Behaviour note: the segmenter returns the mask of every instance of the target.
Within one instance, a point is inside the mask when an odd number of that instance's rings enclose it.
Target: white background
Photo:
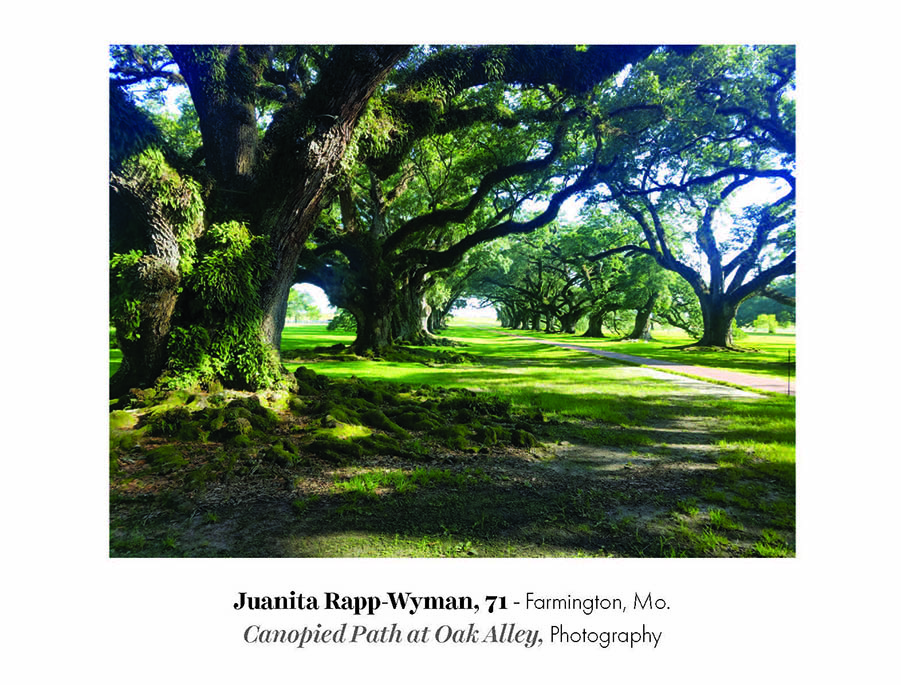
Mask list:
[[[203,11],[181,1],[144,4],[99,3],[53,10],[23,5],[4,27],[2,71],[5,163],[2,261],[3,295],[2,524],[4,590],[0,676],[9,682],[63,682],[83,676],[91,682],[352,682],[368,678],[437,683],[494,679],[531,683],[575,678],[593,682],[790,683],[806,680],[885,682],[897,671],[889,658],[897,641],[896,440],[898,375],[893,359],[897,322],[892,255],[899,245],[894,172],[898,150],[897,62],[893,53],[895,21],[875,2],[801,7],[783,0],[743,4],[735,11],[718,2],[646,2],[611,8],[601,3],[478,3],[422,4],[268,3],[230,12],[224,4]],[[108,43],[118,42],[517,42],[602,43],[652,42],[793,43],[798,44],[799,180],[799,475],[797,559],[788,560],[112,560],[108,559],[106,406],[107,342],[106,100]],[[380,594],[393,590],[430,594],[597,594],[626,597],[650,591],[667,598],[673,608],[644,622],[665,633],[658,650],[586,647],[525,649],[518,646],[308,648],[247,647],[241,639],[248,615],[231,609],[238,591],[279,595],[290,592]],[[553,617],[510,610],[506,619],[526,627],[550,626]],[[467,616],[405,621],[405,626],[468,622]],[[378,627],[401,619],[387,612],[366,622]],[[632,630],[642,617],[628,616],[611,626]],[[564,623],[596,627],[573,613]]]

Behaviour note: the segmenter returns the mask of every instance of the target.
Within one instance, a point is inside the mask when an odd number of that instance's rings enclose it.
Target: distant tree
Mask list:
[[[323,318],[323,314],[314,301],[311,295],[308,293],[300,291],[295,288],[291,288],[288,293],[287,314],[294,322],[305,320],[318,320]]]
[[[336,313],[327,325],[327,330],[356,331],[356,321],[352,315],[348,311],[339,308]]]
[[[746,326],[753,322],[759,314],[773,314],[781,324],[795,323],[795,280],[793,276],[785,279],[781,279],[762,291],[760,295],[754,296],[744,301],[740,306],[736,315],[736,321],[739,326]]]
[[[758,329],[765,328],[768,333],[772,334],[776,332],[777,322],[775,315],[771,314],[759,314],[753,322],[753,326]]]
[[[658,55],[633,69],[622,93],[624,103],[655,100],[665,115],[658,124],[642,130],[628,157],[604,179],[605,192],[600,192],[595,201],[615,203],[640,226],[643,240],[606,251],[600,257],[616,253],[647,254],[661,266],[680,275],[689,283],[698,299],[703,317],[703,334],[698,344],[728,347],[732,345],[732,323],[739,305],[752,295],[762,292],[777,278],[795,273],[794,225],[794,50],[785,46],[743,47],[706,45],[688,56]],[[730,203],[748,186],[768,187],[774,183],[772,199],[734,211]]]

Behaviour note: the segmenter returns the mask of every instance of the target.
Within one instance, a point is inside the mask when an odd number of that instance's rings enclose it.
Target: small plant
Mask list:
[[[724,509],[712,509],[707,512],[711,523],[714,528],[721,530],[743,530],[743,526],[739,523],[731,519]]]
[[[697,500],[696,498],[687,498],[677,502],[677,508],[688,516],[693,517],[698,515],[700,511]]]
[[[727,547],[731,544],[728,539],[718,534],[709,528],[706,528],[702,531],[694,536],[695,544],[700,551],[706,553],[714,553],[718,552],[723,548]]]
[[[313,504],[315,504],[319,499],[319,495],[310,495],[310,496],[299,498],[292,501],[292,508],[296,516],[301,516],[305,514]]]

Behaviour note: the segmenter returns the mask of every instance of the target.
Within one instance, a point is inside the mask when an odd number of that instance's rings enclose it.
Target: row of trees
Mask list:
[[[277,351],[292,283],[316,283],[356,320],[358,351],[378,349],[398,340],[425,342],[459,299],[474,295],[495,303],[512,326],[536,315],[520,306],[527,292],[545,304],[544,325],[569,329],[584,315],[599,323],[614,308],[663,312],[688,322],[692,304],[700,311],[701,344],[730,345],[732,320],[741,301],[794,270],[794,54],[788,47],[539,46],[437,47],[357,46],[117,46],[111,52],[111,312],[123,352],[123,364],[111,383],[113,393],[147,384],[185,385],[217,380],[236,387],[260,388],[278,384],[282,377]],[[147,104],[172,83],[188,86],[177,117]],[[743,190],[769,185],[764,201],[734,203]],[[578,217],[562,220],[561,209],[582,205]]]
[[[614,254],[605,259],[593,259],[591,255],[622,237],[620,230],[595,231],[584,222],[565,226],[555,225],[516,243],[502,245],[490,267],[476,272],[470,278],[468,291],[496,309],[502,325],[511,328],[573,333],[580,322],[587,321],[586,337],[604,337],[605,326],[612,326],[618,331],[618,322],[625,318],[633,319],[631,332],[626,332],[628,338],[647,338],[652,317],[683,329],[692,335],[701,334],[701,317],[696,298],[685,281],[661,268],[649,257],[642,255],[632,258]]]

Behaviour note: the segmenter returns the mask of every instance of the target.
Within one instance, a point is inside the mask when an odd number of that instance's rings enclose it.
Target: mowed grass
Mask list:
[[[361,377],[415,385],[429,385],[466,389],[500,395],[520,408],[539,409],[547,413],[620,423],[641,423],[657,403],[664,404],[668,395],[683,392],[678,386],[640,369],[581,352],[513,338],[493,330],[461,327],[446,331],[447,336],[463,345],[460,349],[480,360],[475,364],[460,364],[432,367],[421,364],[359,359],[352,362],[328,360],[285,360],[286,367],[292,371],[302,365],[333,378]],[[283,350],[353,342],[353,335],[340,335],[311,326],[287,331],[283,338]],[[636,413],[639,405],[647,410]]]
[[[743,351],[713,350],[706,348],[678,349],[695,341],[680,331],[655,331],[653,340],[648,342],[621,341],[615,338],[605,339],[589,338],[571,334],[550,334],[534,331],[518,331],[514,334],[561,342],[684,364],[726,369],[761,375],[780,377],[795,373],[796,338],[794,333],[750,333],[736,343]],[[321,345],[352,344],[355,334],[341,331],[328,331],[325,325],[289,325],[283,330],[282,351]],[[465,335],[468,341],[499,340],[493,334],[497,329],[486,327],[459,327],[451,329],[448,335]],[[110,349],[110,376],[116,371],[121,362],[121,351]],[[514,348],[506,347],[493,353],[488,346],[480,348],[488,354],[504,354]],[[530,351],[538,348],[522,348]]]
[[[623,341],[616,338],[600,339],[571,334],[551,334],[533,331],[514,331],[519,335],[579,345],[592,348],[689,365],[726,369],[745,373],[783,378],[790,372],[795,377],[796,337],[794,333],[780,332],[772,334],[762,333],[748,333],[734,342],[740,351],[705,348],[679,348],[697,342],[679,330],[654,331],[652,341]]]
[[[423,455],[417,462],[365,461],[323,470],[302,469],[292,478],[297,491],[287,513],[277,502],[209,510],[201,515],[192,503],[189,523],[176,523],[176,515],[149,517],[146,510],[111,533],[111,554],[118,556],[317,556],[458,557],[611,556],[625,557],[706,556],[793,557],[795,545],[795,398],[769,396],[747,399],[693,393],[640,367],[620,364],[597,356],[514,338],[490,328],[454,327],[445,332],[474,362],[433,366],[366,359],[335,360],[333,356],[284,362],[291,371],[302,365],[336,381],[355,378],[394,384],[402,395],[418,388],[462,388],[510,401],[516,411],[540,413],[542,420],[532,428],[542,443],[524,459],[508,459],[487,448],[460,454],[430,448],[427,435],[415,436]],[[283,352],[353,342],[353,334],[306,325],[285,327]],[[215,449],[217,469],[232,473],[259,468],[252,456],[200,445],[197,449]],[[240,531],[242,538],[223,543],[224,531]]]
[[[713,463],[717,466],[690,475],[698,492],[688,498],[699,503],[696,513],[686,514],[677,501],[665,523],[657,522],[659,555],[683,555],[722,555],[738,551],[734,537],[758,536],[752,545],[757,556],[792,556],[794,540],[795,445],[795,398],[765,395],[752,400],[688,394],[682,386],[650,374],[645,370],[581,352],[510,337],[494,328],[453,327],[444,334],[466,346],[461,349],[479,359],[479,363],[430,368],[421,365],[361,360],[353,362],[305,361],[301,364],[335,378],[354,376],[402,383],[464,388],[501,396],[522,409],[538,409],[561,424],[548,432],[560,443],[576,443],[626,451],[647,465],[686,460],[692,465]],[[762,371],[775,365],[783,346],[794,353],[794,340],[773,342],[759,353],[712,352],[700,353],[710,365],[724,358],[733,369]],[[352,342],[353,336],[301,327],[286,332],[286,348]],[[632,354],[645,347],[645,343],[611,343]],[[652,345],[681,344],[685,340],[673,337]],[[625,497],[637,510],[640,498]],[[746,353],[755,357],[744,362],[735,356]],[[627,525],[640,525],[626,514]]]

